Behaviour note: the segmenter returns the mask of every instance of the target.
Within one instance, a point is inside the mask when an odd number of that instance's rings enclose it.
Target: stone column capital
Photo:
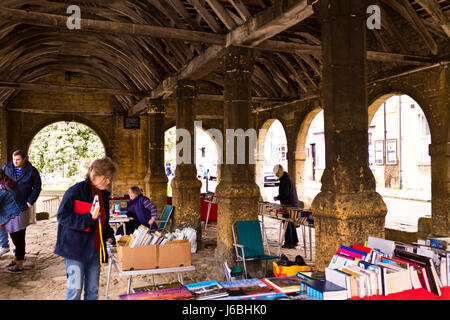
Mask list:
[[[222,50],[218,55],[218,59],[220,67],[223,72],[240,72],[242,73],[251,71],[255,62],[256,58],[255,51],[249,48],[241,47],[237,47],[231,46]]]
[[[179,80],[178,82],[177,80],[176,93],[176,97],[184,99],[192,99],[196,98],[197,92],[197,85],[196,81],[188,80]]]
[[[157,99],[150,99],[147,101],[148,109],[147,113],[150,114],[161,114],[165,113],[167,106],[167,100]]]

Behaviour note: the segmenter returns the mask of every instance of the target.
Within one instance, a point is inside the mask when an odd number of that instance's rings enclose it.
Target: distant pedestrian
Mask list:
[[[8,176],[18,183],[18,189],[23,195],[30,212],[29,214],[30,220],[34,218],[35,212],[34,204],[38,198],[41,191],[42,182],[38,171],[28,160],[27,154],[21,150],[17,150],[13,152],[12,161],[7,164],[2,168]],[[0,230],[0,256],[9,252],[9,242],[7,233],[1,232]]]
[[[0,221],[1,231],[7,236],[8,232],[16,248],[14,260],[6,266],[6,271],[13,273],[19,273],[23,272],[23,268],[25,253],[25,236],[26,228],[30,222],[29,216],[30,212],[22,193],[19,190],[19,185],[0,168]]]
[[[171,167],[171,163],[170,162],[166,162],[166,174],[169,178],[172,173]]]
[[[273,198],[275,201],[279,200],[281,204],[294,207],[299,207],[299,202],[295,184],[292,179],[284,169],[281,165],[276,165],[273,170],[280,182],[279,187],[279,195]],[[295,248],[298,243],[298,238],[296,228],[294,222],[288,222],[288,224],[285,235],[285,242],[283,246],[285,248]]]

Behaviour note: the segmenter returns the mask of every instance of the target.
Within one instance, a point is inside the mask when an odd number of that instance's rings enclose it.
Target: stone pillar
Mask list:
[[[321,179],[322,185],[321,192],[313,199],[312,208],[315,223],[316,241],[316,268],[321,271],[327,266],[340,244],[349,245],[356,243],[363,244],[369,236],[384,237],[385,216],[387,209],[381,197],[375,190],[375,179],[369,167],[368,160],[368,114],[366,81],[366,16],[367,2],[362,0],[323,0],[317,3],[322,30],[323,76],[322,80],[324,104],[324,117],[326,152],[326,168]]]
[[[8,161],[7,139],[7,113],[6,106],[4,106],[0,101],[0,168],[4,166]]]
[[[294,166],[293,171],[295,174],[293,178],[296,185],[297,192],[298,194],[299,200],[303,202],[304,208],[310,208],[311,204],[307,199],[307,195],[305,194],[304,171],[306,156],[304,151],[295,151],[293,156],[293,160]]]
[[[255,58],[253,52],[249,49],[245,48],[229,47],[220,52],[218,59],[225,76],[224,87],[224,131],[226,135],[224,141],[234,141],[234,158],[230,160],[231,150],[230,145],[224,144],[224,161],[221,180],[216,189],[218,204],[217,239],[217,248],[215,253],[217,265],[217,273],[219,277],[224,277],[224,269],[223,264],[226,260],[229,266],[236,264],[231,225],[234,221],[245,220],[258,220],[258,202],[260,195],[259,187],[255,182],[255,166],[250,161],[254,162],[254,159],[249,159],[250,149],[257,146],[249,146],[247,137],[245,147],[238,147],[239,139],[235,139],[230,133],[240,129],[244,132],[251,133],[253,129],[254,141],[256,145],[256,132],[251,126],[251,77]],[[261,263],[248,263],[248,272],[253,276],[261,276]],[[238,164],[238,158],[242,156],[245,152],[245,160],[243,164]]]
[[[164,127],[165,111],[167,102],[162,100],[149,100],[148,121],[148,131],[149,142],[148,165],[148,169],[144,180],[146,194],[156,206],[159,214],[161,214],[167,202],[167,185],[168,179],[165,172],[164,163]]]
[[[432,133],[432,143],[429,147],[429,153],[431,157],[431,191],[432,197],[431,201],[432,213],[432,232],[431,236],[435,236],[448,237],[450,233],[450,216],[449,212],[450,204],[450,129],[449,122],[450,114],[448,106],[449,97],[448,96],[448,88],[450,73],[447,68],[443,68],[440,73],[439,86],[439,94],[437,100],[437,110],[443,110],[442,119],[448,119],[440,122],[443,126],[435,126],[435,130]]]
[[[196,95],[196,86],[194,82],[186,81],[179,81],[177,85],[176,94],[176,130],[177,150],[179,145],[186,146],[181,153],[176,155],[177,159],[177,166],[175,172],[175,176],[171,182],[173,198],[174,212],[174,222],[175,228],[191,227],[197,231],[197,240],[201,240],[201,223],[200,200],[201,181],[197,179],[197,174],[195,162],[194,127],[194,115],[193,102]],[[187,135],[182,135],[184,131]]]
[[[255,183],[259,186],[260,190],[261,195],[264,191],[264,154],[259,152],[256,154],[255,173]],[[270,201],[270,200],[271,199],[267,200]]]

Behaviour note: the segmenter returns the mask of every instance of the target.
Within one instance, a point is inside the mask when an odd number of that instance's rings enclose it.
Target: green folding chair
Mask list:
[[[251,221],[237,221],[232,224],[233,244],[236,251],[236,262],[242,262],[244,269],[246,279],[248,275],[247,272],[246,261],[256,261],[265,260],[265,273],[267,270],[267,260],[279,259],[279,256],[271,255],[269,244],[277,244],[274,242],[269,242],[266,237],[265,237],[268,254],[265,253],[264,245],[261,230],[264,226],[259,220]]]
[[[159,220],[155,220],[155,221],[158,225],[158,229],[157,230],[161,232],[165,231],[166,228],[168,224],[168,222],[171,217],[171,215],[173,211],[173,206],[171,205],[166,205],[161,215],[161,217]]]

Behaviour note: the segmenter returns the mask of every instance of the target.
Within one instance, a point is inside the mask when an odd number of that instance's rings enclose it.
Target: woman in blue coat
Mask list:
[[[6,271],[12,273],[19,273],[23,272],[23,268],[25,252],[25,236],[26,228],[29,224],[30,218],[29,214],[30,210],[22,193],[20,192],[18,184],[1,169],[0,170],[0,230],[7,236],[8,232],[16,248],[14,260],[6,266]]]
[[[113,179],[117,171],[116,165],[108,156],[94,161],[90,166],[85,180],[78,183],[68,189],[64,195],[58,210],[57,216],[58,222],[57,240],[54,252],[64,258],[68,280],[68,285],[66,295],[66,300],[79,300],[84,284],[84,300],[98,300],[98,293],[100,270],[101,246],[107,242],[114,243],[114,232],[109,225],[109,198],[110,194],[106,189]],[[83,202],[91,205],[96,195],[99,197],[100,210],[96,211],[92,210],[82,215],[78,208]],[[101,262],[106,262],[106,258]]]

